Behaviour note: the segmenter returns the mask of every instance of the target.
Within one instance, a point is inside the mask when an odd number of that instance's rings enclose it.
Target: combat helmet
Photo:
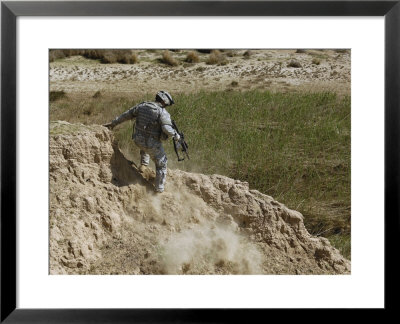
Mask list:
[[[167,106],[171,106],[170,105],[174,104],[174,102],[171,95],[166,91],[162,91],[164,90],[160,91],[156,94],[156,101],[161,102],[165,102],[163,103]]]

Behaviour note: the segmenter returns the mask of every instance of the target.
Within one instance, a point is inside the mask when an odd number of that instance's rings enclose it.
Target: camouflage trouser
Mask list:
[[[146,166],[149,164],[150,158],[155,162],[156,168],[156,173],[155,186],[157,191],[163,191],[167,173],[167,158],[161,141],[155,139],[151,137],[145,137],[137,133],[134,137],[135,144],[139,147],[141,156],[141,164]]]

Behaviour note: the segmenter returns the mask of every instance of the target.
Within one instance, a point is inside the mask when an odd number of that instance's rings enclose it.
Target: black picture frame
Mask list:
[[[399,211],[400,207],[399,182],[399,159],[400,151],[399,142],[400,64],[400,0],[394,1],[146,1],[113,2],[109,1],[71,2],[58,1],[24,2],[5,1],[1,3],[1,318],[1,322],[10,323],[78,323],[99,322],[103,323],[162,322],[236,322],[242,314],[256,319],[264,310],[217,309],[211,310],[179,309],[16,309],[17,294],[16,289],[16,192],[17,188],[16,177],[16,52],[16,19],[20,16],[384,16],[385,22],[385,174],[385,310],[396,308],[395,297],[391,298],[399,281],[393,264],[398,254],[394,240],[399,235]]]

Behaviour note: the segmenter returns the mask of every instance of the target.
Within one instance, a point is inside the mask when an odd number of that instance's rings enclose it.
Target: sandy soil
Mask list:
[[[304,226],[302,214],[255,190],[250,190],[247,183],[217,175],[209,176],[169,169],[166,190],[162,195],[155,195],[152,186],[155,170],[149,169],[140,174],[135,166],[123,156],[114,141],[112,133],[102,126],[52,122],[50,126],[50,274],[349,274],[351,265],[325,238],[311,236]],[[206,63],[209,54],[199,54],[200,63],[183,63],[188,51],[182,50],[171,54],[182,63],[174,67],[159,62],[163,51],[138,50],[139,63],[133,64],[104,64],[77,55],[50,63],[50,90],[61,90],[78,95],[92,95],[98,91],[142,96],[163,89],[176,93],[187,93],[200,91],[260,89],[274,91],[333,91],[339,94],[350,94],[350,52],[341,50],[252,50],[249,56],[245,50],[225,50],[226,65],[211,65]]]
[[[180,92],[194,92],[202,90],[231,90],[261,89],[273,91],[333,91],[339,94],[350,94],[351,60],[350,50],[251,50],[250,55],[246,55],[247,50],[226,50],[222,53],[226,56],[227,63],[223,65],[211,65],[206,63],[209,54],[198,53],[200,63],[183,63],[189,50],[181,50],[177,52],[172,52],[172,56],[181,63],[175,67],[158,62],[162,54],[161,50],[153,51],[137,50],[139,62],[135,64],[102,64],[98,61],[87,59],[81,56],[73,56],[50,63],[50,90],[87,93],[92,96],[96,91],[134,94],[153,93],[161,89],[166,89],[173,93]],[[289,66],[292,61],[297,62],[299,67]]]
[[[304,226],[302,213],[291,210],[271,197],[249,188],[248,183],[218,175],[206,175],[169,169],[165,193],[157,194],[153,191],[154,170],[149,168],[140,174],[134,164],[125,158],[114,141],[112,133],[104,127],[96,125],[87,126],[53,121],[50,125],[50,274],[308,274],[349,274],[351,265],[325,238],[310,235]]]

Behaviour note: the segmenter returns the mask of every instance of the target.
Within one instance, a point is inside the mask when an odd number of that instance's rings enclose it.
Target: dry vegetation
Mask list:
[[[178,66],[179,64],[179,62],[174,58],[169,50],[165,50],[162,55],[162,57],[161,62],[171,66]]]
[[[66,97],[66,93],[63,91],[50,91],[49,98],[50,102],[52,102]]]
[[[245,59],[249,59],[251,57],[252,53],[250,50],[247,50],[243,55],[243,56]]]
[[[186,57],[185,62],[190,63],[199,63],[200,61],[199,57],[196,52],[192,51],[188,52],[188,53]]]
[[[110,64],[115,63],[130,64],[134,64],[138,62],[138,57],[136,53],[131,50],[127,49],[112,50],[98,49],[85,50],[75,49],[67,49],[61,50],[49,50],[49,59],[51,63],[58,59],[79,55],[83,56],[89,59],[100,60],[101,63]]]
[[[214,64],[223,65],[227,64],[227,60],[226,57],[221,51],[217,50],[213,50],[210,54],[208,60],[207,59],[207,64],[212,65]]]
[[[313,58],[312,63],[312,64],[319,65],[321,64],[321,61],[319,59],[315,58]]]
[[[292,60],[288,63],[288,67],[300,68],[302,67],[300,63],[296,60]]]
[[[110,120],[139,101],[152,100],[156,91],[163,89],[169,90],[177,103],[169,110],[187,136],[193,158],[190,164],[174,164],[172,147],[167,148],[171,167],[208,173],[218,173],[249,182],[250,186],[272,196],[290,207],[303,213],[307,229],[313,234],[326,236],[346,257],[350,256],[350,52],[346,50],[214,50],[201,49],[174,51],[135,51],[139,59],[136,65],[104,64],[75,56],[58,58],[50,65],[51,91],[50,118],[85,124],[101,124]],[[131,140],[132,125],[125,123],[114,131],[124,152],[136,152]],[[166,60],[180,63],[176,66],[159,60],[168,52]],[[56,92],[65,93],[57,98]]]

